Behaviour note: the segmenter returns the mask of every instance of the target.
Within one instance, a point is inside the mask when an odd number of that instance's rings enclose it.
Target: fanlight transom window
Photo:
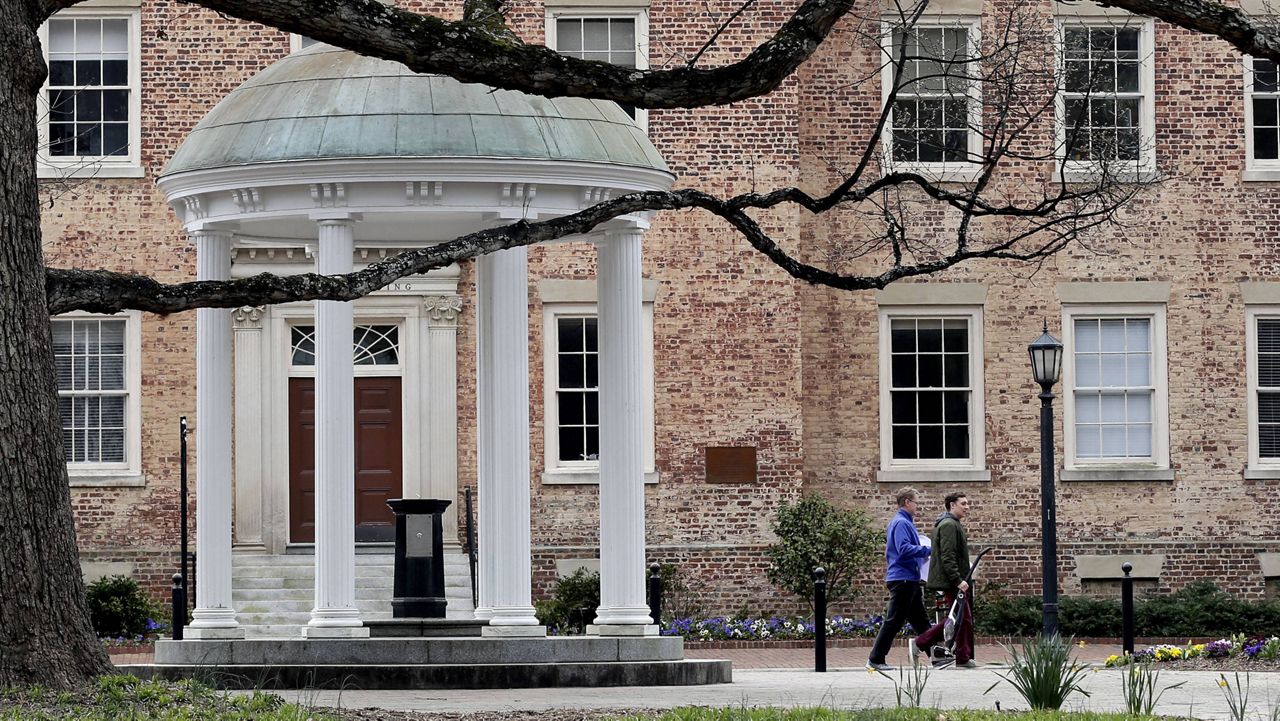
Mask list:
[[[353,328],[353,361],[355,365],[394,366],[399,364],[399,348],[398,325],[358,325]],[[296,325],[291,328],[292,342],[291,357],[293,366],[315,366],[315,325]]]

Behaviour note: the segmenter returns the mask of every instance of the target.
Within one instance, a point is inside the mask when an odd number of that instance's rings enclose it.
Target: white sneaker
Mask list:
[[[908,643],[909,657],[913,663],[921,652],[914,637],[909,639]]]

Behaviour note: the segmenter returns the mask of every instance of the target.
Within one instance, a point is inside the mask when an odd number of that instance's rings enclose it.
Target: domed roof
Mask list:
[[[229,94],[200,121],[167,164],[164,176],[188,171],[290,161],[363,158],[490,158],[574,161],[640,167],[668,171],[664,162],[643,131],[613,102],[573,98],[552,99],[461,82],[448,77],[413,73],[399,63],[372,58],[318,43],[279,60]]]

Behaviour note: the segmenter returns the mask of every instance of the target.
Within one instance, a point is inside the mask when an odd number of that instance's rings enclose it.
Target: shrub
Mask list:
[[[99,579],[88,586],[86,593],[87,604],[94,629],[99,636],[111,638],[141,636],[156,629],[154,609],[151,602],[133,579],[122,576],[111,576]]]
[[[1119,636],[1123,630],[1121,607],[1119,600],[1069,596],[1060,598],[1059,610],[1061,626],[1068,635],[1075,636],[1106,637]]]
[[[600,573],[580,567],[573,573],[558,580],[550,599],[535,604],[536,615],[540,623],[557,632],[565,633],[579,625],[573,621],[581,619],[581,623],[590,623],[600,603]]]
[[[783,503],[770,527],[779,540],[767,549],[770,566],[767,572],[767,579],[780,589],[805,599],[811,609],[813,604],[813,570],[821,566],[826,572],[828,603],[851,599],[854,594],[853,582],[856,577],[874,566],[882,554],[884,540],[883,533],[862,510],[839,510],[817,494],[810,494],[794,503]]]
[[[1041,599],[1037,596],[999,597],[985,598],[975,610],[974,618],[976,631],[985,635],[1008,636],[1030,636],[1039,633],[1042,628],[1042,618]]]
[[[709,591],[708,583],[684,571],[673,563],[660,565],[660,573],[662,592],[662,614],[667,620],[701,617],[706,615],[704,599]],[[661,623],[660,619],[655,619],[655,623]]]
[[[998,674],[1002,680],[1013,686],[1032,709],[1060,709],[1068,697],[1077,692],[1087,696],[1091,695],[1081,687],[1086,670],[1071,657],[1069,645],[1056,635],[1047,637],[1037,635],[1022,642],[1021,647],[1009,647],[1009,674]],[[1001,682],[997,681],[986,692],[993,690]]]

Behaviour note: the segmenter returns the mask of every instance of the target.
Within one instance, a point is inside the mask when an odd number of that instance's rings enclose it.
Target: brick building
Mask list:
[[[1015,4],[1061,40],[1058,108],[1086,108],[1092,147],[1065,141],[1051,113],[1037,130],[1048,159],[1017,164],[1000,180],[1008,186],[1055,180],[1103,159],[1145,181],[1158,178],[1107,227],[1034,267],[1009,261],[974,263],[875,292],[842,292],[795,282],[720,222],[702,213],[660,213],[644,235],[644,505],[648,559],[674,562],[710,585],[712,608],[789,609],[763,577],[773,509],[811,490],[887,519],[896,487],[920,486],[927,517],[952,489],[965,489],[974,501],[970,536],[996,548],[985,577],[1014,592],[1035,592],[1039,565],[1038,404],[1025,353],[1043,318],[1066,345],[1066,372],[1058,388],[1059,532],[1063,591],[1107,591],[1124,555],[1148,585],[1168,589],[1205,577],[1257,598],[1280,573],[1280,548],[1269,530],[1280,506],[1270,493],[1280,482],[1280,285],[1271,278],[1277,250],[1265,230],[1280,212],[1279,94],[1274,64],[1245,60],[1221,41],[1100,8],[950,0],[932,5],[909,36],[922,56],[972,57]],[[59,14],[44,30],[51,71],[40,163],[46,186],[45,244],[49,264],[144,272],[170,282],[197,276],[192,214],[212,212],[156,186],[197,123],[235,89],[308,42],[196,8],[151,0],[93,0]],[[124,571],[160,590],[177,567],[178,416],[196,417],[195,317],[126,315],[55,319],[77,528],[88,575]],[[723,194],[786,186],[821,193],[858,161],[884,102],[881,10],[868,3],[777,91],[752,101],[688,111],[629,111],[681,186]],[[534,596],[563,571],[599,555],[594,350],[596,252],[588,242],[530,248],[528,306],[531,532]],[[401,415],[376,460],[401,454],[397,491],[456,498],[477,484],[476,267],[469,264],[402,284],[356,305],[358,377],[395,401],[380,411]],[[315,350],[311,303],[234,311],[234,544],[239,585],[308,550],[305,434],[306,354]],[[653,67],[691,57],[737,5],[633,0],[551,0],[515,4],[510,20],[520,36],[594,59]],[[901,89],[892,138],[871,162],[961,183],[974,177],[964,155],[982,140],[947,104],[976,94],[921,83]],[[853,212],[817,216],[785,207],[760,216],[779,243],[810,259],[829,259],[863,233]],[[313,269],[314,241],[290,227],[291,246],[232,238],[232,274]],[[755,5],[704,54],[706,64],[727,62],[766,37],[792,6],[771,2]],[[292,115],[341,115],[350,98],[274,97]],[[275,201],[243,182],[218,196],[246,218]],[[412,231],[357,247],[356,264],[413,244]],[[431,372],[453,377],[452,417],[425,391]],[[378,552],[387,519],[371,518],[356,539]],[[948,223],[926,212],[911,219],[915,232],[944,236]],[[407,191],[417,203],[431,205],[434,178],[421,177]],[[1081,91],[1066,68],[1110,79]],[[861,257],[846,267],[869,272],[874,258]],[[342,190],[319,188],[320,204]],[[259,598],[237,595],[239,610]]]

